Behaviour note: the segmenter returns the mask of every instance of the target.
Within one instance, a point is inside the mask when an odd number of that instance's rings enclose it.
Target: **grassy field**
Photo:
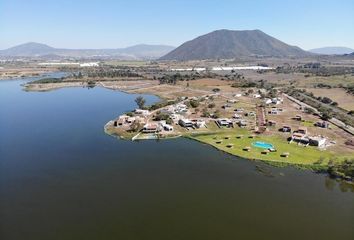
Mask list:
[[[223,132],[215,134],[195,135],[188,136],[188,137],[213,146],[221,150],[237,156],[243,157],[249,159],[263,160],[273,162],[293,164],[310,165],[316,164],[326,166],[329,160],[338,161],[342,161],[347,158],[354,158],[354,155],[349,155],[347,156],[343,155],[339,156],[334,152],[330,150],[321,151],[317,147],[307,146],[309,147],[299,146],[295,143],[288,144],[286,137],[276,136],[275,135],[269,136],[264,135],[260,136],[255,136],[251,138],[248,137],[252,135],[247,130],[241,129],[238,129],[227,132]],[[271,152],[266,155],[261,153],[264,149],[258,148],[251,144],[257,141],[261,141],[271,143],[276,148],[277,152]],[[286,158],[279,155],[287,151],[290,155]],[[243,150],[244,147],[251,147],[249,152]],[[227,147],[228,144],[233,144],[232,148]],[[241,139],[236,137],[242,135],[244,136]],[[223,141],[220,143],[215,143],[218,141]],[[229,137],[229,139],[225,139],[225,137]]]

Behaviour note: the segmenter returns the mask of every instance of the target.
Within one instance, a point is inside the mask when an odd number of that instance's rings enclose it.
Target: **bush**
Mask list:
[[[132,112],[127,112],[126,115],[130,117],[133,117],[134,115],[134,113]]]
[[[199,106],[199,102],[196,100],[190,100],[189,102],[191,107],[195,108]]]
[[[205,117],[210,117],[210,114],[206,108],[205,107],[202,111],[202,115],[200,116]]]
[[[165,120],[169,119],[169,115],[168,114],[164,114],[160,112],[158,112],[154,119],[154,120],[158,121]]]
[[[208,108],[214,108],[216,106],[215,103],[210,103],[208,106]]]

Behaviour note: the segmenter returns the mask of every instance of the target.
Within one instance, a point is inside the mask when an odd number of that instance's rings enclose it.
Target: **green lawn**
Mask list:
[[[216,134],[209,134],[191,135],[190,137],[201,142],[209,144],[219,149],[234,155],[250,159],[264,160],[274,162],[294,164],[309,165],[317,164],[326,165],[331,158],[334,161],[342,161],[346,158],[354,158],[354,156],[339,156],[329,150],[320,150],[316,147],[308,146],[309,147],[299,146],[295,143],[289,143],[286,141],[286,137],[276,136],[254,136],[254,138],[249,138],[250,134],[246,129],[235,129],[228,132],[223,131]],[[271,152],[266,155],[261,153],[264,149],[258,148],[253,146],[252,143],[257,141],[261,141],[271,143],[278,152]],[[290,155],[286,158],[279,155],[287,151]],[[243,150],[244,147],[249,147],[252,149],[248,152]],[[244,135],[239,140],[236,136],[240,135]],[[227,147],[228,144],[233,144],[232,148]],[[223,143],[216,143],[219,139]],[[230,139],[225,139],[225,137],[230,137]]]

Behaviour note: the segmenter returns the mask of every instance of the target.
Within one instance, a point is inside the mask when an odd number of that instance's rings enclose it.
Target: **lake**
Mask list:
[[[225,154],[209,146],[183,138],[159,141],[152,140],[136,142],[120,140],[104,134],[103,127],[105,123],[124,112],[135,108],[135,95],[99,88],[70,88],[47,92],[24,92],[20,85],[29,79],[0,81],[0,240],[35,239],[106,239],[273,239],[354,239],[354,193],[345,185],[322,175],[293,168],[275,168]],[[144,96],[149,104],[159,100],[153,96]],[[267,175],[255,170],[260,167],[266,170]]]

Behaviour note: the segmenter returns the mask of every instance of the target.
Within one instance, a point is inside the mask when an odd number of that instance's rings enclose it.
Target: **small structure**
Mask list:
[[[193,127],[193,122],[191,120],[187,119],[180,119],[178,122],[180,126],[187,128],[189,127]]]
[[[191,121],[196,128],[206,127],[204,126],[206,126],[206,122],[204,120],[200,119],[192,119]]]
[[[269,112],[268,110],[268,114],[275,115],[279,114],[278,113],[278,109],[274,108],[272,108]]]
[[[160,121],[159,123],[163,130],[168,131],[173,131],[173,126],[170,125],[165,122],[167,121]]]
[[[299,127],[297,131],[295,132],[300,133],[304,135],[307,135],[308,133],[308,131],[306,127]]]
[[[158,125],[154,123],[147,123],[149,124],[145,124],[142,130],[143,133],[155,133],[159,131]]]
[[[326,142],[326,138],[319,136],[312,136],[314,137],[309,137],[309,141],[310,145],[314,146],[321,147],[325,146]]]
[[[243,150],[243,151],[247,151],[247,152],[251,151],[251,147],[247,146],[248,147],[244,147]]]
[[[174,112],[177,113],[184,113],[188,111],[188,107],[184,104],[180,103],[174,106]]]
[[[302,121],[302,116],[300,115],[296,115],[293,119],[297,121]]]
[[[284,125],[281,130],[283,132],[291,132],[292,130],[290,126]]]
[[[266,155],[270,153],[271,152],[267,149],[265,150],[264,150],[260,153]]]
[[[272,100],[268,98],[267,97],[264,101],[264,103],[268,105],[272,103]]]
[[[124,124],[125,120],[122,118],[118,118],[120,119],[116,119],[114,122],[114,126],[116,127],[121,126]]]
[[[233,118],[237,119],[241,119],[242,118],[241,115],[240,115],[236,113],[237,114],[234,114]]]
[[[136,109],[135,112],[136,114],[146,116],[150,114],[149,110],[140,109]]]
[[[282,157],[288,158],[290,154],[289,152],[285,152],[280,155]]]
[[[224,109],[228,109],[231,108],[231,105],[229,104],[225,104],[221,107]]]
[[[251,111],[245,114],[247,116],[254,116],[257,114],[253,111]]]
[[[246,127],[247,125],[247,121],[243,120],[242,120],[237,123],[239,127]]]
[[[309,139],[305,136],[307,135],[298,132],[294,132],[292,136],[291,137],[291,141],[295,141],[296,142],[305,144],[309,144]]]
[[[268,120],[267,123],[268,126],[275,126],[276,125],[276,121],[270,120]]]
[[[317,127],[325,128],[329,128],[329,123],[325,121],[321,121],[323,122],[316,122],[315,125]]]
[[[134,117],[129,117],[127,118],[126,119],[126,123],[131,124],[137,119]]]
[[[259,94],[253,94],[253,98],[261,98],[261,95]]]
[[[239,101],[235,99],[230,99],[226,101],[229,103],[237,103]]]
[[[241,93],[238,93],[234,94],[234,97],[242,97],[242,94]]]
[[[233,125],[232,121],[226,118],[224,118],[216,120],[217,124],[221,127],[233,127]]]
[[[277,105],[283,102],[284,101],[280,98],[273,98],[271,99],[272,103]]]
[[[234,110],[235,112],[239,113],[243,113],[244,109],[242,108],[238,108]]]

